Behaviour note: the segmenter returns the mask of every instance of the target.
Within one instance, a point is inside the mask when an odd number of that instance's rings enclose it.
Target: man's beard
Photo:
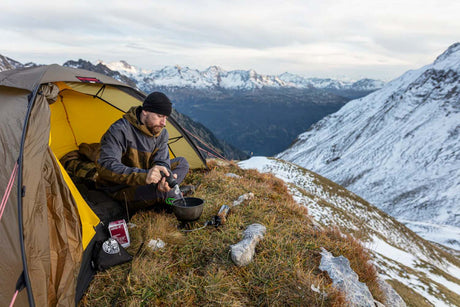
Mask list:
[[[161,125],[154,125],[156,126],[147,127],[150,132],[155,135],[161,132],[161,130],[165,127]]]

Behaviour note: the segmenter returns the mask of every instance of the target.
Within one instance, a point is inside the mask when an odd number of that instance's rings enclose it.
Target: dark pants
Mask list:
[[[173,189],[167,193],[158,191],[156,183],[147,185],[128,187],[111,194],[112,197],[127,205],[129,211],[129,215],[133,214],[137,211],[143,209],[155,209],[171,211],[165,203],[166,198],[178,198]],[[172,173],[178,175],[176,180],[179,185],[183,181],[189,170],[189,165],[186,159],[182,157],[179,157],[171,160]]]

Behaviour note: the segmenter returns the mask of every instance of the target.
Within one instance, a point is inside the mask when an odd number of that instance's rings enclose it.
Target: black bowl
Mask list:
[[[199,219],[202,213],[204,204],[204,200],[199,198],[191,197],[185,197],[184,200],[180,199],[175,200],[172,205],[173,207],[173,211],[176,217],[179,221],[186,222],[190,222],[195,221]],[[185,199],[185,204],[183,203]]]

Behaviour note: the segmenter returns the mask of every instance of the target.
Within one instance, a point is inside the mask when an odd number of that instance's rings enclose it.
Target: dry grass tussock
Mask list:
[[[189,174],[185,181],[198,185],[195,196],[205,199],[205,207],[200,220],[193,226],[198,227],[215,215],[222,204],[230,204],[241,195],[250,192],[254,193],[254,199],[231,209],[226,224],[217,228],[209,226],[201,230],[185,233],[178,228],[179,224],[173,214],[149,212],[138,213],[130,221],[138,226],[130,230],[132,243],[128,251],[134,255],[143,241],[145,243],[133,261],[97,274],[79,306],[106,306],[114,303],[118,306],[164,306],[168,305],[207,306],[258,306],[262,305],[277,306],[345,306],[344,294],[333,287],[327,273],[319,270],[321,246],[330,251],[336,256],[343,255],[349,259],[352,267],[369,287],[374,296],[382,301],[380,292],[375,281],[376,273],[372,266],[368,265],[369,255],[351,236],[345,236],[335,229],[321,230],[314,226],[305,208],[299,206],[288,193],[284,183],[270,174],[262,174],[252,170],[243,170],[232,164],[224,166],[213,163],[208,171],[194,171]],[[265,238],[257,246],[254,261],[246,267],[237,267],[231,260],[229,246],[242,240],[242,233],[250,224],[258,222],[267,227]],[[146,246],[149,241],[158,238],[167,243],[163,249],[152,251]],[[224,175],[230,172],[242,177],[234,178]]]

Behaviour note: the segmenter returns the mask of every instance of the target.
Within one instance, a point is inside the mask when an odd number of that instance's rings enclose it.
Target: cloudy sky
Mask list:
[[[333,77],[357,79],[364,77],[378,78],[387,81],[397,77],[409,69],[415,69],[430,63],[453,43],[460,41],[460,0],[346,0],[261,0],[247,1],[233,0],[185,1],[177,0],[158,1],[152,0],[78,0],[72,1],[38,0],[0,0],[0,53],[22,63],[33,62],[42,64],[63,63],[68,60],[84,59],[94,62],[101,60],[108,62],[124,60],[131,64],[144,69],[158,69],[167,65],[180,65],[201,70],[215,64],[226,70],[253,69],[262,74],[279,74],[287,71],[310,77]]]

